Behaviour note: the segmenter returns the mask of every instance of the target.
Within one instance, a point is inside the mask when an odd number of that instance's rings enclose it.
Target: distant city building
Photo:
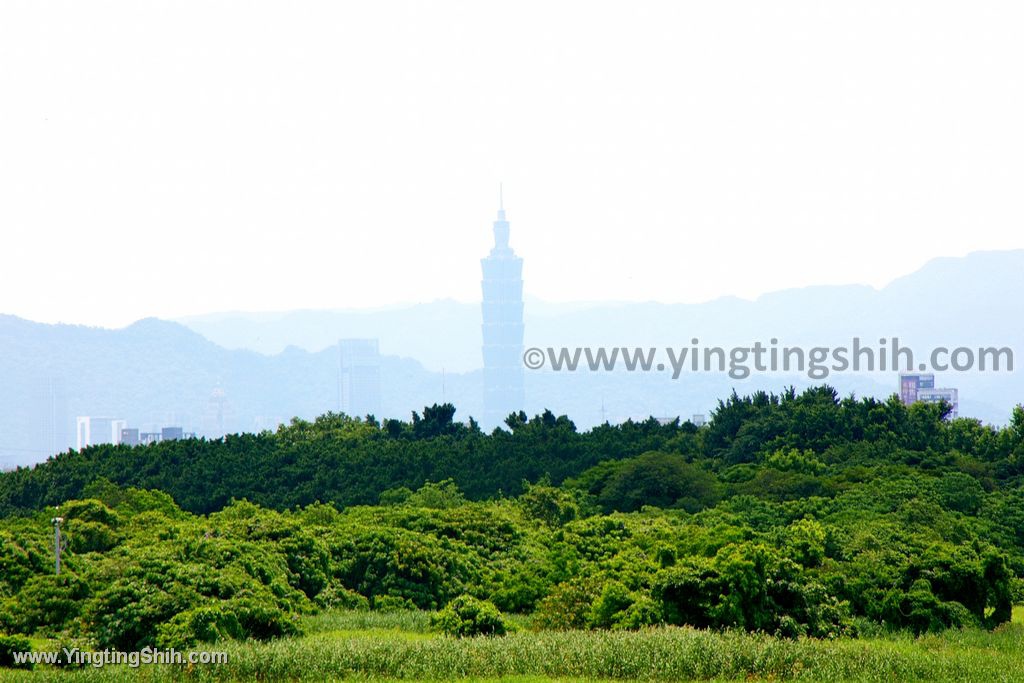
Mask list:
[[[187,432],[180,427],[165,427],[159,431],[144,432],[136,427],[129,427],[127,421],[113,418],[103,418],[81,417],[78,421],[78,451],[87,446],[105,443],[131,445],[146,445],[163,441],[172,441],[183,438],[195,438],[196,434],[192,432]]]
[[[704,426],[707,422],[705,414],[694,414],[691,419],[691,423],[698,427]]]
[[[120,444],[122,430],[127,428],[127,422],[119,418],[84,416],[78,416],[76,430],[76,447],[78,451],[89,446],[104,444]]]
[[[925,374],[919,373],[900,373],[900,396],[901,402],[905,405],[913,404],[919,400],[919,392],[923,389],[931,389],[935,387],[935,379],[934,374],[929,373]]]
[[[509,246],[510,225],[506,218],[502,197],[499,203],[497,220],[493,222],[494,246],[487,257],[481,260],[482,270],[482,323],[484,378],[484,407],[483,420],[486,427],[500,425],[509,414],[523,409],[525,402],[523,363],[523,341],[524,335],[522,261]]]
[[[159,443],[161,440],[161,432],[141,432],[139,437],[141,445],[147,445],[155,443]]]
[[[928,388],[919,390],[918,395],[918,401],[926,403],[936,403],[945,402],[952,407],[948,417],[951,419],[958,417],[959,404],[958,399],[958,388]]]
[[[212,391],[205,410],[202,422],[202,430],[204,435],[210,438],[220,438],[234,429],[234,410],[232,404],[227,398],[226,392],[218,385]]]
[[[76,440],[72,434],[73,421],[68,409],[67,397],[63,380],[58,377],[49,377],[36,384],[24,399],[27,412],[31,417],[30,424],[32,449],[41,458],[62,452],[75,445]]]
[[[341,339],[339,343],[340,360],[339,393],[340,410],[351,417],[364,417],[368,415],[380,416],[381,404],[381,384],[379,342],[377,339]]]
[[[948,417],[953,418],[958,417],[959,406],[958,401],[958,388],[935,388],[935,376],[931,373],[900,373],[900,400],[905,405],[910,405],[917,402],[936,403],[944,401],[950,405],[952,409]]]
[[[165,427],[161,429],[161,441],[168,441],[181,440],[184,436],[184,430],[180,427]]]
[[[172,426],[161,428],[160,432],[148,432],[140,434],[140,440],[143,444],[158,443],[165,441],[172,441],[195,438],[196,434],[193,432],[185,432],[182,427]]]
[[[136,428],[123,428],[121,431],[119,443],[125,445],[134,447],[140,445],[140,430]]]

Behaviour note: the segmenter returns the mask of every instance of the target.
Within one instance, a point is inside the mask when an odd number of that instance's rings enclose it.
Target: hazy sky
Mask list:
[[[689,302],[811,284],[861,282],[879,286],[937,256],[1024,246],[1024,94],[1022,84],[1024,7],[1015,2],[522,2],[56,2],[7,0],[0,13],[0,311],[39,320],[121,325],[148,314],[166,317],[219,310],[358,307],[450,297],[467,301],[479,298],[479,258],[489,250],[499,181],[503,181],[514,247],[525,259],[526,293],[548,300],[648,300]]]

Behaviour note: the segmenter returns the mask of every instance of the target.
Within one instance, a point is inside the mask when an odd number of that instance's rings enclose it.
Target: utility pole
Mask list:
[[[55,517],[51,520],[54,526],[55,568],[55,573],[59,576],[61,567],[61,553],[63,549],[63,540],[61,534],[61,528],[60,526],[63,521],[63,517]]]

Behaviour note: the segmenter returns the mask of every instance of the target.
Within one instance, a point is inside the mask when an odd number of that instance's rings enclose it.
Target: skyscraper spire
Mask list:
[[[523,341],[522,259],[515,255],[509,244],[510,225],[505,216],[503,201],[503,186],[499,183],[499,205],[498,218],[493,224],[495,244],[488,257],[482,259],[482,325],[484,373],[484,411],[482,424],[487,428],[500,425],[509,414],[522,410],[524,406]]]
[[[493,254],[508,252],[509,255],[514,255],[509,246],[509,226],[503,204],[503,184],[499,182],[499,208],[497,218],[493,223],[495,246],[491,253]]]

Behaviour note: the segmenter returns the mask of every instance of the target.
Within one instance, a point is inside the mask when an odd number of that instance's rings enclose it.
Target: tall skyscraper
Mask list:
[[[339,341],[340,355],[339,393],[340,410],[351,417],[380,416],[381,404],[381,386],[379,341],[372,339],[343,339]]]
[[[503,197],[500,196],[497,220],[493,222],[494,246],[487,257],[482,260],[482,324],[484,376],[484,406],[483,425],[489,428],[501,424],[509,414],[523,409],[525,401],[524,378],[522,362],[524,333],[522,285],[522,259],[516,255],[509,245],[510,226],[503,207]]]

